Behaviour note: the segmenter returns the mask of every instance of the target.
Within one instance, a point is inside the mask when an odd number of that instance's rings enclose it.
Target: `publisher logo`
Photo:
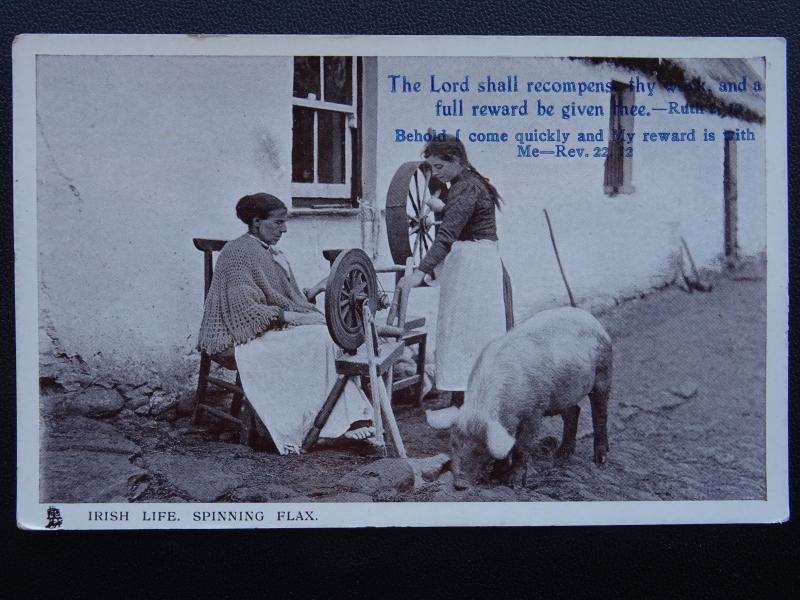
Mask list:
[[[58,508],[50,506],[47,510],[47,520],[46,529],[53,529],[60,528],[63,523],[63,519]]]

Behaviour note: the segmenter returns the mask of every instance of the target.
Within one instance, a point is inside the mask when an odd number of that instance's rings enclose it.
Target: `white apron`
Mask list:
[[[491,341],[506,334],[506,327],[502,267],[497,242],[488,240],[454,242],[440,269],[436,271],[440,287],[435,354],[436,371],[435,378],[437,389],[445,391],[465,391],[471,370],[483,348]]]
[[[304,325],[278,331],[269,331],[245,344],[235,346],[235,356],[243,387],[249,402],[264,424],[281,454],[299,453],[302,442],[336,380],[335,361],[337,350],[325,325]],[[350,379],[321,433],[321,437],[335,438],[345,433],[353,422],[360,420],[372,420],[372,407],[360,388]]]

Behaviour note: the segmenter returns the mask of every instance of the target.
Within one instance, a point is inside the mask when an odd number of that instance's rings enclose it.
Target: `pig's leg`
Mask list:
[[[538,441],[538,437],[541,421],[543,416],[541,411],[536,410],[527,418],[521,420],[516,432],[516,443],[514,449],[514,459],[515,461],[509,474],[509,482],[512,487],[522,486],[526,488],[529,474],[529,465],[533,451]]]
[[[560,458],[564,458],[572,455],[575,451],[576,439],[578,423],[580,411],[580,407],[578,404],[564,410],[561,414],[563,422],[563,430],[562,441],[556,452],[556,456]]]
[[[605,464],[609,447],[607,429],[608,402],[611,382],[610,355],[608,361],[596,369],[595,384],[589,395],[591,405],[594,434],[594,460],[596,464]]]
[[[522,478],[524,481],[526,467],[524,461],[524,454],[520,449],[516,443],[507,456],[503,459],[494,462],[490,476],[490,480],[498,482],[502,484],[514,485],[515,476],[522,472]]]

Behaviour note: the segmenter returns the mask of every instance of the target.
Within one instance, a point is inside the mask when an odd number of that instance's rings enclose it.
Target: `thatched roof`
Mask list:
[[[665,88],[673,86],[682,92],[687,104],[724,117],[732,117],[748,122],[763,123],[765,118],[765,93],[764,60],[760,58],[749,59],[729,58],[603,58],[591,57],[581,59],[594,64],[607,63],[641,73]],[[729,92],[721,91],[720,84],[729,82],[738,83],[745,76],[747,80],[747,92]],[[763,86],[760,92],[753,91],[752,86],[756,80]]]

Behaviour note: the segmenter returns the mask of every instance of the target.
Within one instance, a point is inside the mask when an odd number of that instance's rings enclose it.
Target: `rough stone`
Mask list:
[[[54,417],[64,417],[67,413],[67,404],[63,395],[42,395],[40,398],[40,409],[42,414]]]
[[[365,465],[346,475],[339,480],[338,484],[350,491],[372,494],[376,492],[390,490],[405,491],[413,488],[415,482],[414,471],[407,459],[385,458],[372,463]]]
[[[178,403],[178,399],[175,395],[158,392],[153,394],[150,398],[149,402],[150,410],[150,414],[157,416],[169,410],[177,407]]]
[[[432,501],[437,502],[463,501],[467,495],[466,491],[456,490],[453,485],[454,476],[452,472],[447,471],[437,480],[436,485],[438,488],[432,497]]]
[[[493,502],[500,501],[512,501],[516,499],[514,490],[510,487],[501,485],[499,486],[484,488],[480,488],[476,490],[476,494],[480,500]]]
[[[100,387],[90,387],[83,391],[75,394],[66,400],[66,408],[68,412],[91,417],[106,417],[114,415],[122,409],[124,405],[124,400],[122,396],[114,390],[111,390]]]
[[[180,416],[186,416],[193,413],[195,405],[195,393],[193,389],[192,391],[184,393],[179,396],[179,401],[177,407],[177,411]]]
[[[131,499],[135,500],[142,496],[146,492],[149,487],[149,484],[145,479],[134,486],[133,490],[131,492]]]
[[[718,451],[714,453],[714,458],[720,465],[727,466],[732,464],[736,461],[736,457],[732,454]]]
[[[634,415],[639,413],[640,409],[636,407],[621,404],[615,408],[615,412],[619,418],[623,420],[627,420]]]
[[[150,407],[149,404],[145,404],[133,410],[135,411],[133,412],[138,415],[143,416],[149,415],[150,411]]]
[[[387,502],[396,501],[398,495],[398,491],[392,488],[389,488],[376,491],[373,496],[373,500],[376,502]]]
[[[44,420],[41,436],[41,444],[42,450],[52,452],[77,450],[124,455],[126,457],[140,453],[140,447],[128,439],[111,424],[80,416],[69,416],[64,418]]]
[[[685,398],[673,394],[672,391],[668,392],[663,391],[660,393],[655,395],[652,399],[652,404],[649,410],[670,410],[678,407],[682,405],[686,402]]]
[[[444,469],[450,459],[447,454],[442,453],[431,457],[421,458],[412,458],[407,460],[413,471],[415,479],[414,488],[418,487],[425,482],[435,481]]]
[[[687,400],[693,398],[697,394],[698,388],[697,384],[693,381],[687,380],[680,385],[669,389],[669,392],[679,397]]]
[[[188,435],[201,434],[205,432],[202,428],[192,425],[184,427],[181,427],[176,430],[176,433],[180,435]]]
[[[147,475],[147,472],[132,464],[124,454],[83,450],[59,451],[43,451],[40,456],[40,498],[42,502],[86,503],[103,502],[126,502],[136,481]]]
[[[168,410],[157,415],[155,415],[155,419],[159,421],[163,421],[172,422],[176,421],[178,417],[176,408],[172,408]],[[151,410],[151,416],[152,414],[152,408]]]
[[[149,472],[162,476],[180,494],[191,500],[202,502],[213,502],[237,488],[242,487],[243,483],[242,476],[231,471],[228,464],[217,459],[162,453],[155,453],[144,456]]]
[[[133,394],[144,393],[150,394],[153,390],[148,384],[147,378],[141,378],[133,381],[121,381],[117,387],[126,396]],[[127,379],[131,376],[128,374],[120,375],[119,379]]]
[[[372,496],[363,493],[353,492],[342,492],[331,498],[331,502],[354,503],[372,502]]]
[[[141,395],[139,396],[129,396],[129,400],[127,401],[126,406],[132,410],[135,410],[140,407],[149,403],[150,398],[146,395]]]
[[[260,487],[244,487],[234,490],[231,495],[233,500],[239,502],[267,502],[286,499],[297,495],[297,490],[280,484],[268,484]]]

